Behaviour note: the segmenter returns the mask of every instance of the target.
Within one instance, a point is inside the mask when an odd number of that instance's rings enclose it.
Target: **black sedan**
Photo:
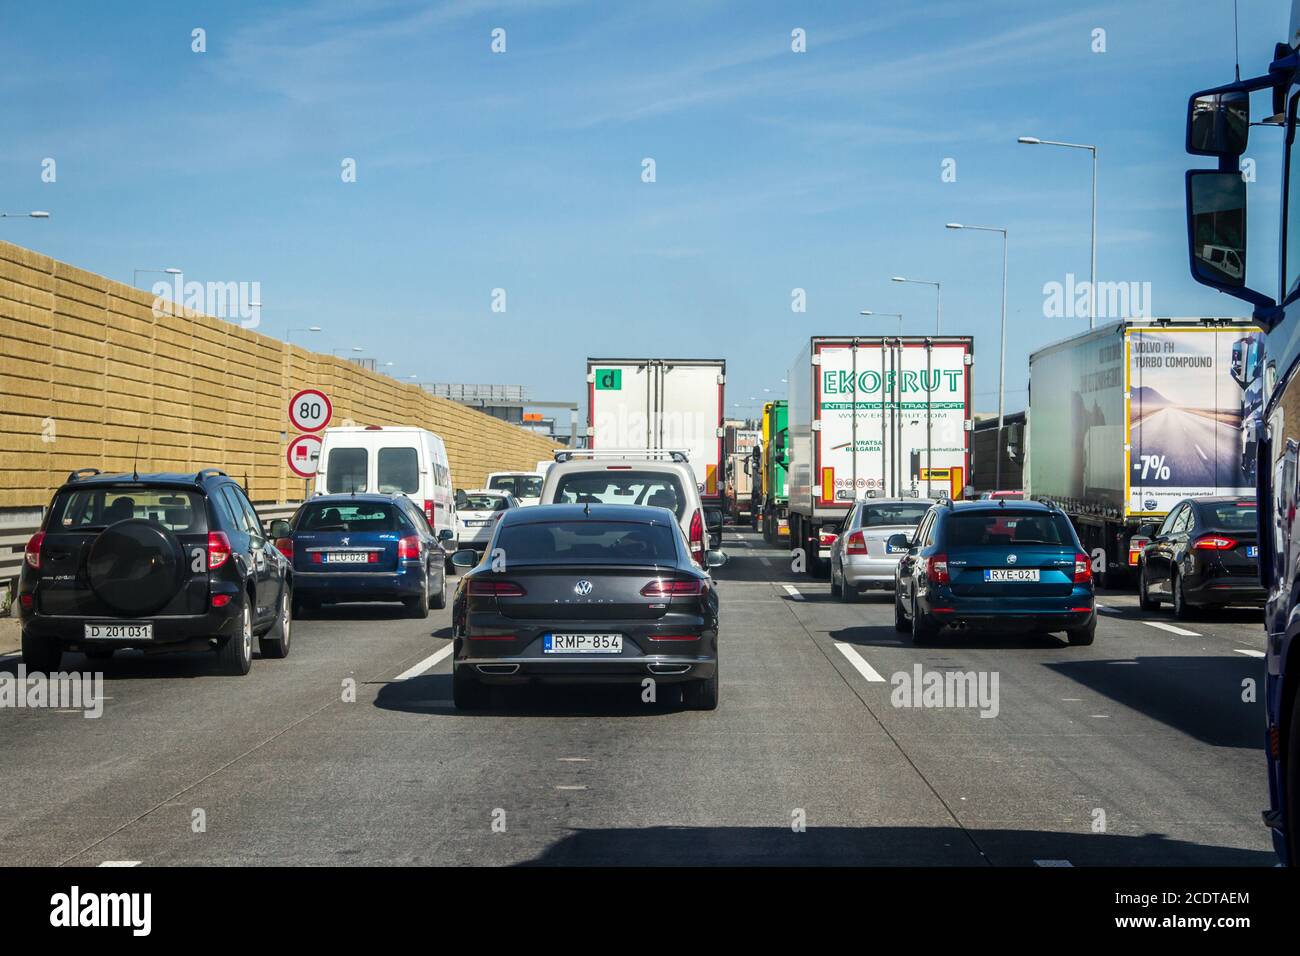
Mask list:
[[[1175,617],[1186,620],[1196,608],[1235,605],[1263,606],[1266,594],[1259,581],[1256,501],[1252,498],[1206,497],[1180,501],[1171,509],[1160,528],[1148,527],[1139,531],[1152,538],[1140,555],[1138,574],[1140,607],[1154,611],[1164,600],[1172,603]]]
[[[453,603],[453,696],[456,707],[468,710],[486,705],[491,684],[558,683],[680,684],[684,703],[697,709],[714,710],[718,701],[718,600],[710,575],[696,565],[673,512],[657,507],[594,504],[538,506],[511,510],[502,517],[486,551],[462,550],[453,555],[453,564],[471,569],[460,579]],[[707,552],[707,564],[714,568],[726,560],[719,552]]]

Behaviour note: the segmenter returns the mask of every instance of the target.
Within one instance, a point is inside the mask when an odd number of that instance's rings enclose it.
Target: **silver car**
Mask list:
[[[925,514],[937,501],[923,498],[862,498],[857,500],[845,519],[830,550],[832,595],[851,603],[863,590],[872,589],[893,590],[895,570],[903,551],[891,552],[886,543],[890,535],[913,532]]]

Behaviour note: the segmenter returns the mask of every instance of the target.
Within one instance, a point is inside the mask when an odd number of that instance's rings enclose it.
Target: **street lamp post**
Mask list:
[[[903,315],[900,313],[879,313],[868,310],[859,311],[860,316],[878,316],[884,318],[893,317],[899,319],[899,336],[901,337],[902,333]]]
[[[162,269],[133,269],[133,287],[138,287],[138,275],[143,273],[146,274],[165,274],[173,276],[178,276],[183,275],[183,270],[179,268],[171,267]]]
[[[935,287],[936,291],[936,335],[940,335],[941,325],[941,283],[937,281],[922,280],[897,276],[893,276],[890,280],[894,282],[920,284],[929,285]]]
[[[354,347],[331,349],[331,356],[336,356],[340,353],[350,351],[356,353],[364,351],[363,347],[352,346]]]
[[[1095,328],[1096,320],[1096,207],[1097,185],[1098,150],[1095,145],[1046,140],[1035,137],[1018,137],[1018,143],[1029,145],[1045,145],[1087,150],[1091,152],[1092,166],[1090,283],[1089,292],[1089,329]]]
[[[50,218],[50,213],[46,211],[35,210],[25,213],[6,213],[0,212],[0,218],[21,218],[44,219]]]
[[[287,328],[285,335],[285,339],[286,343],[290,342],[291,337],[294,332],[309,332],[314,333],[323,331],[321,326],[310,326],[309,327],[295,328]]]
[[[995,490],[1001,490],[1002,439],[1004,423],[1005,387],[1005,364],[1007,281],[1007,248],[1008,232],[1005,228],[947,223],[947,229],[967,229],[1001,233],[1003,241],[1003,266],[999,372],[997,449],[995,457]]]

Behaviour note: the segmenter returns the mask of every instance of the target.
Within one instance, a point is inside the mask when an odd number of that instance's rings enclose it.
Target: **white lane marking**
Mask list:
[[[123,860],[119,861],[105,861],[98,865],[100,867],[113,867],[124,868],[135,867],[139,865],[141,861],[130,861]]]
[[[1182,636],[1202,636],[1196,632],[1162,622],[1154,621],[1143,621],[1143,623],[1149,626]]]
[[[865,679],[869,682],[885,682],[885,678],[878,673],[852,646],[842,643],[836,642],[835,646],[858,672]]]
[[[1193,443],[1193,446],[1197,452],[1203,460],[1203,461],[1208,462],[1209,460],[1203,450],[1195,443]]]
[[[559,785],[554,789],[569,791],[582,791],[588,788],[584,785]]]
[[[1139,662],[1128,660],[1114,660],[1106,662],[1110,665],[1135,665]]]
[[[1037,859],[1033,862],[1040,867],[1068,867],[1072,868],[1072,864],[1069,860]]]
[[[785,590],[793,599],[802,601],[805,597],[793,586],[787,584],[783,586]]]
[[[1236,648],[1236,653],[1242,654],[1250,657],[1261,658],[1266,657],[1265,653],[1257,650]]]
[[[574,757],[562,757],[557,759],[561,762],[589,762],[590,758]]]
[[[1079,698],[1063,698],[1062,701],[1065,702],[1080,702],[1083,700]]]
[[[449,644],[433,654],[419,662],[393,679],[395,681],[402,681],[419,675],[435,666],[452,653],[454,644]]]
[[[759,560],[762,564],[766,566],[770,566],[771,562],[769,558],[765,556],[760,556]]]
[[[1095,606],[1097,611],[1111,615],[1119,615],[1123,612],[1106,604],[1097,603]]]

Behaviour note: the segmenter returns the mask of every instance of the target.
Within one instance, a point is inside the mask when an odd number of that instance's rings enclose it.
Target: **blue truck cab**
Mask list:
[[[1252,304],[1254,319],[1264,331],[1263,342],[1240,342],[1233,356],[1234,376],[1243,390],[1241,431],[1244,451],[1254,453],[1259,539],[1259,574],[1266,593],[1266,726],[1263,730],[1271,806],[1262,813],[1282,864],[1300,865],[1300,651],[1300,508],[1300,238],[1300,146],[1296,137],[1300,87],[1300,0],[1295,0],[1286,39],[1275,45],[1266,73],[1192,94],[1187,111],[1186,149],[1191,155],[1217,160],[1217,166],[1189,169],[1185,178],[1190,272],[1197,281]],[[1261,289],[1249,267],[1254,257],[1247,255],[1247,188],[1242,169],[1252,125],[1277,127],[1282,131],[1283,153],[1277,284]],[[1272,131],[1264,133],[1254,151],[1273,148]]]

